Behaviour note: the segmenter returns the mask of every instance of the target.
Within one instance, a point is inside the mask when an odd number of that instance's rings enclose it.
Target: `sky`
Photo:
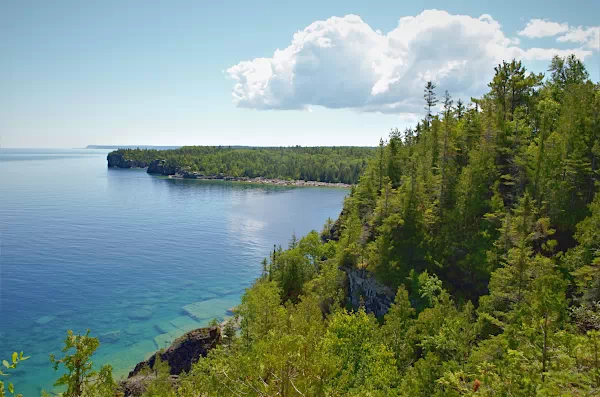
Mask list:
[[[600,1],[582,1],[412,1],[320,0],[288,1],[84,0],[0,0],[0,146],[7,147],[73,148],[93,145],[242,145],[281,146],[352,145],[373,146],[393,128],[413,125],[423,114],[422,91],[427,79],[435,82],[440,97],[446,89],[456,99],[468,100],[485,93],[495,65],[505,59],[519,58],[532,71],[545,72],[552,56],[573,53],[582,58],[594,83],[600,80]]]

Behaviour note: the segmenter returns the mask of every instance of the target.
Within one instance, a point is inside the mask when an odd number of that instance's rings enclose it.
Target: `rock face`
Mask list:
[[[390,288],[378,282],[370,272],[364,269],[344,268],[342,270],[347,274],[347,294],[349,303],[354,307],[359,307],[362,297],[366,311],[372,313],[377,317],[384,316],[393,302],[396,294]]]
[[[151,174],[173,175],[179,171],[179,168],[170,166],[166,164],[165,160],[153,160],[148,166],[147,172]]]
[[[140,396],[145,390],[146,385],[153,379],[153,375],[148,375],[141,372],[144,367],[153,368],[158,354],[160,357],[161,361],[169,364],[173,382],[177,379],[177,375],[190,370],[193,364],[197,362],[200,357],[206,357],[209,351],[217,346],[222,340],[220,327],[215,326],[213,327],[196,329],[185,334],[173,342],[170,347],[163,351],[159,351],[152,355],[148,360],[138,363],[135,367],[129,374],[128,379],[121,383],[121,389],[126,397]]]
[[[166,350],[157,352],[147,360],[137,364],[133,371],[129,372],[129,377],[135,376],[145,367],[153,368],[157,355],[160,354],[161,361],[168,362],[171,374],[176,375],[190,370],[193,363],[197,362],[200,357],[205,357],[211,349],[215,348],[221,341],[221,336],[220,327],[200,328],[189,332],[174,341]]]
[[[114,153],[110,152],[107,157],[108,167],[125,168],[144,168],[148,166],[144,161],[140,162],[133,160],[128,160],[124,158],[122,154],[118,153]]]

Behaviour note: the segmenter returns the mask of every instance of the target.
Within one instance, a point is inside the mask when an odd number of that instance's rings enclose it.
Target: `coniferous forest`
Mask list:
[[[149,396],[600,396],[600,89],[576,57],[553,58],[545,75],[529,73],[518,60],[498,65],[486,95],[467,102],[437,91],[434,81],[424,87],[424,119],[405,131],[393,130],[373,153],[364,172],[346,200],[339,220],[329,220],[322,231],[291,239],[287,248],[276,248],[263,263],[263,274],[245,294],[237,311],[241,327],[236,334],[227,328],[225,341],[178,378],[174,389],[168,379],[168,370],[157,368],[157,378],[146,391]],[[397,292],[388,313],[378,319],[362,305],[350,307],[345,295],[347,269],[366,269],[381,283]]]
[[[168,150],[140,149],[121,149],[111,152],[121,154],[127,160],[132,160],[148,164],[154,160],[164,160],[166,166],[193,172],[198,172],[208,175],[215,175],[220,174],[235,178],[242,177],[253,178],[257,177],[326,182],[352,184],[357,183],[369,160],[375,152],[373,147],[261,147],[254,148],[246,147],[206,146],[186,146],[181,148]]]
[[[530,73],[517,61],[498,64],[487,94],[468,103],[451,98],[451,93],[437,93],[433,82],[424,89],[425,118],[412,128],[392,132],[346,200],[339,221],[328,223],[321,234],[314,232],[298,240],[293,238],[286,250],[276,250],[264,264],[264,274],[246,294],[238,311],[242,318],[240,335],[211,353],[181,380],[177,395],[236,396],[469,396],[598,395],[600,391],[600,217],[599,170],[600,144],[600,87],[591,81],[582,63],[574,57],[555,58],[545,76]],[[383,318],[376,318],[361,307],[347,308],[343,290],[344,268],[365,268],[397,292],[394,303]]]

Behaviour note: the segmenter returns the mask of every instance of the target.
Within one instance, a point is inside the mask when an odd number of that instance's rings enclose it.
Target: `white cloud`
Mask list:
[[[582,44],[584,48],[590,49],[591,50],[600,51],[600,26],[592,27],[584,27],[580,26],[575,28],[570,28],[568,32],[562,36],[558,37],[556,41],[563,42],[570,42]]]
[[[531,19],[523,30],[517,33],[521,36],[532,38],[537,38],[557,36],[556,41],[563,43],[576,43],[582,46],[583,50],[587,50],[600,51],[600,26],[585,27],[583,26],[573,27],[566,23],[560,23],[548,20],[536,19]]]
[[[355,14],[315,22],[293,36],[291,44],[283,50],[277,50],[271,58],[258,58],[238,63],[226,71],[235,82],[232,94],[234,103],[239,107],[262,109],[308,109],[311,105],[332,108],[350,108],[362,111],[371,111],[421,114],[423,87],[428,80],[434,81],[440,94],[447,89],[456,98],[466,99],[483,94],[493,74],[493,67],[503,60],[515,58],[530,60],[549,60],[554,54],[563,55],[574,52],[582,58],[590,54],[589,50],[580,49],[566,50],[537,48],[525,49],[518,47],[518,40],[506,37],[499,23],[487,14],[478,18],[462,15],[452,15],[444,11],[428,10],[418,15],[401,18],[396,28],[387,33],[375,30]]]
[[[559,23],[541,19],[531,19],[523,30],[518,32],[518,35],[527,37],[532,38],[538,38],[555,36],[559,34],[567,32],[569,28],[568,24],[564,23]]]

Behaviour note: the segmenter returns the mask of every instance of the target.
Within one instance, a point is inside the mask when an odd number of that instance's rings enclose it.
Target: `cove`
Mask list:
[[[319,230],[328,217],[337,218],[348,190],[331,188],[302,188],[161,178],[136,169],[107,169],[106,150],[32,150],[0,149],[0,359],[7,358],[15,349],[32,356],[10,377],[24,395],[38,396],[41,389],[51,390],[56,375],[51,368],[47,354],[59,352],[68,328],[81,333],[88,328],[102,341],[94,360],[96,364],[111,363],[117,375],[124,374],[145,357],[187,330],[205,325],[213,318],[224,318],[229,308],[238,304],[241,294],[261,272],[260,261],[278,244],[286,245],[292,234],[303,235],[313,229]]]

